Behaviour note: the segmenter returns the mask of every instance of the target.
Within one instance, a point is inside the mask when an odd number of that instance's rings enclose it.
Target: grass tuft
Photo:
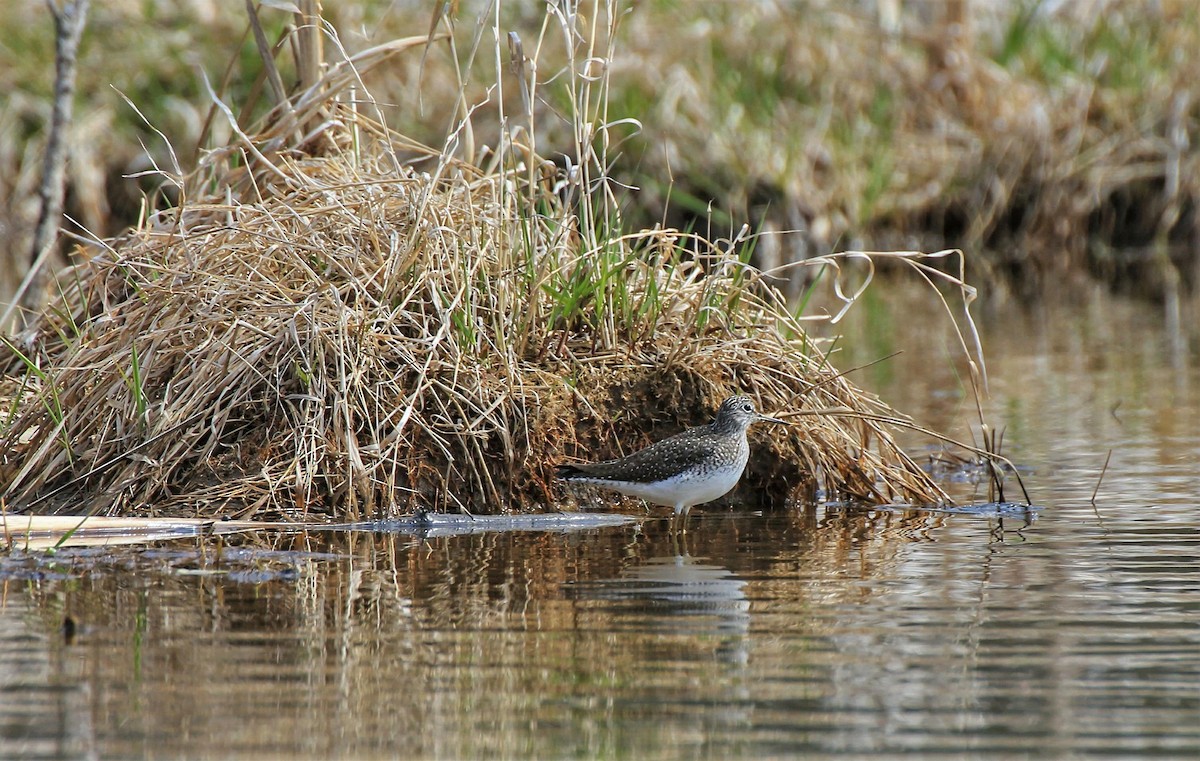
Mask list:
[[[227,121],[231,140],[204,153],[197,167],[179,180],[178,203],[153,213],[76,265],[28,337],[32,353],[15,352],[29,386],[0,435],[0,478],[14,507],[89,509],[107,513],[349,520],[393,516],[415,510],[515,511],[555,504],[563,494],[551,481],[554,462],[573,457],[618,456],[684,426],[706,421],[724,395],[749,392],[766,412],[793,412],[794,426],[755,433],[755,456],[742,494],[778,503],[794,493],[885,502],[937,502],[946,496],[895,444],[891,432],[901,417],[827,365],[827,344],[812,338],[770,278],[748,263],[755,238],[744,229],[726,240],[664,227],[624,233],[616,182],[611,181],[606,95],[619,13],[614,5],[598,4],[587,17],[551,7],[546,22],[574,46],[567,69],[551,82],[541,81],[536,49],[516,67],[532,100],[551,88],[569,104],[575,154],[560,168],[537,154],[533,130],[513,128],[525,116],[501,114],[493,145],[469,125],[472,113],[492,101],[469,102],[465,85],[445,147],[435,151],[387,127],[363,85],[362,74],[391,57],[422,53],[430,39],[407,37],[326,66],[298,60],[296,71],[323,71],[319,81],[274,105],[265,117],[247,126],[210,86],[214,117]],[[334,28],[322,23],[326,49],[340,49]],[[812,266],[837,267],[828,257]]]

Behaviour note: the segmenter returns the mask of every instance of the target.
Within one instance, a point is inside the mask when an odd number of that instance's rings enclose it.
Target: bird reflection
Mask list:
[[[750,627],[750,602],[745,591],[746,582],[724,567],[700,562],[687,555],[679,554],[649,559],[643,564],[626,569],[619,578],[587,581],[572,586],[579,599],[605,600],[620,604],[614,612],[637,626],[677,634],[720,635],[729,638],[719,645],[717,652],[719,659],[733,663],[745,663],[748,659],[746,636]]]

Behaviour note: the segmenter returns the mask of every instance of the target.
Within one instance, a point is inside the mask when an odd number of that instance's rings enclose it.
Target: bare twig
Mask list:
[[[8,327],[14,303],[20,305],[22,330],[30,323],[30,316],[41,308],[47,277],[47,261],[53,253],[65,194],[65,168],[67,156],[67,134],[72,118],[78,47],[87,16],[89,0],[69,0],[61,8],[52,0],[46,0],[55,25],[56,69],[53,106],[49,128],[42,179],[39,190],[41,206],[35,228],[30,260],[30,268],[9,306],[0,318],[0,331]]]
[[[1111,448],[1108,452],[1089,502],[1095,507],[1096,501],[1096,497],[1111,458],[1112,451]]]

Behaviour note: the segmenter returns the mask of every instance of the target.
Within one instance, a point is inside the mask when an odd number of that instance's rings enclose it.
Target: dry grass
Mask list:
[[[1157,286],[1196,280],[1195,212],[1199,198],[1196,115],[1200,102],[1200,16],[1190,0],[1101,0],[1095,3],[906,3],[898,30],[886,33],[864,6],[832,2],[748,3],[716,0],[705,3],[640,2],[622,16],[612,89],[605,96],[607,122],[630,117],[641,123],[611,132],[613,175],[640,186],[638,224],[661,220],[685,228],[712,203],[730,218],[768,229],[801,230],[767,255],[765,266],[845,247],[982,250],[973,277],[1002,272],[1031,284],[1094,272],[1111,282]],[[214,89],[239,103],[266,84],[248,64],[254,44],[242,14],[208,0],[175,4],[107,3],[96,7],[80,77],[80,109],[71,145],[69,214],[102,236],[134,217],[137,199],[119,175],[146,168],[142,140],[162,163],[166,154],[149,129],[112,93],[111,85],[130,96],[179,146],[188,163],[195,149],[227,140],[226,124],[212,144],[203,90],[193,72],[197,62],[216,79]],[[573,155],[573,101],[561,87],[522,92],[507,71],[510,51],[490,45],[513,31],[540,66],[540,85],[569,63],[560,23],[525,4],[466,2],[437,5],[458,13],[436,25],[453,33],[456,45],[397,60],[365,77],[395,129],[436,145],[470,105],[473,129],[462,130],[459,156],[474,162],[474,144],[493,144],[497,113],[518,114],[529,104],[541,156]],[[17,17],[29,10],[15,3],[7,13],[13,33],[0,50],[0,83],[12,96],[0,103],[0,250],[0,294],[11,289],[28,254],[23,232],[37,213],[30,194],[38,169],[38,126],[45,116],[50,67],[49,19]],[[363,2],[328,8],[354,51],[431,28],[427,5]],[[267,9],[266,40],[291,45],[286,14]],[[580,29],[589,33],[608,5],[582,2]],[[969,24],[957,24],[949,9],[969,7]],[[283,78],[305,70],[281,61]],[[217,77],[228,67],[248,76]]]
[[[282,161],[255,182],[239,171],[222,190],[157,217],[78,268],[46,315],[27,394],[5,429],[3,475],[11,504],[25,505],[67,482],[72,486],[43,503],[112,512],[343,519],[392,515],[418,507],[498,510],[551,502],[550,463],[564,456],[618,450],[650,435],[644,415],[694,424],[734,389],[752,392],[767,410],[832,407],[890,415],[882,404],[831,374],[781,301],[754,270],[720,249],[697,259],[679,244],[683,236],[661,231],[606,241],[607,251],[587,251],[563,231],[578,223],[550,194],[538,195],[544,212],[534,215],[512,176],[486,175],[455,162],[440,182],[405,169],[398,177],[385,151]],[[874,501],[938,499],[938,489],[894,447],[881,423],[812,416],[758,448],[753,483],[781,497],[797,483]],[[601,280],[574,308],[564,303],[564,289]]]
[[[44,511],[67,507],[109,513],[309,519],[389,517],[412,509],[508,511],[553,504],[561,496],[549,482],[553,462],[569,455],[618,454],[682,425],[700,422],[730,391],[748,392],[769,412],[836,408],[838,415],[798,415],[796,424],[758,441],[747,489],[779,502],[793,490],[872,501],[939,501],[945,496],[891,441],[892,411],[833,371],[780,295],[748,261],[749,243],[660,229],[623,234],[614,187],[607,179],[606,74],[596,76],[596,60],[612,59],[615,15],[604,28],[589,28],[578,18],[557,18],[578,44],[561,86],[572,103],[576,153],[567,172],[540,158],[519,129],[471,161],[460,158],[468,129],[462,121],[442,151],[426,149],[377,121],[359,75],[396,54],[413,54],[416,40],[402,40],[327,69],[322,83],[286,100],[249,130],[213,95],[235,138],[185,176],[176,165],[161,172],[176,188],[179,205],[152,214],[59,278],[60,290],[32,332],[10,347],[21,375],[0,438],[0,475],[9,504]],[[517,66],[531,93],[538,89],[536,58]]]
[[[787,242],[782,260],[847,246],[985,249],[990,255],[976,259],[976,279],[992,270],[1034,284],[1095,271],[1110,280],[1160,277],[1168,253],[1189,277],[1186,263],[1196,264],[1194,212],[1200,201],[1196,120],[1200,67],[1191,52],[1200,42],[1200,20],[1195,3],[1109,0],[1101,3],[1065,4],[1053,12],[1036,3],[968,4],[973,12],[964,25],[951,15],[956,2],[936,3],[909,11],[898,33],[883,33],[869,15],[831,3],[772,4],[710,3],[702,14],[685,3],[648,24],[631,24],[615,111],[637,113],[645,125],[643,144],[628,147],[638,164],[644,203],[655,210],[673,194],[675,212],[701,212],[710,198],[736,218],[758,220],[771,229],[804,230]],[[666,185],[667,166],[677,182]]]

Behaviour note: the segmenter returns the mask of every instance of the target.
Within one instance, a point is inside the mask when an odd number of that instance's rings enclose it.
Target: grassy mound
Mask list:
[[[798,489],[872,501],[939,502],[945,495],[894,444],[885,419],[895,413],[836,373],[778,292],[750,265],[746,240],[718,240],[669,229],[624,233],[598,141],[581,138],[573,166],[561,171],[512,134],[475,162],[456,157],[454,140],[442,151],[426,150],[364,115],[347,93],[358,79],[346,65],[275,110],[256,132],[209,154],[189,177],[176,177],[180,201],[115,239],[59,280],[59,292],[25,342],[11,344],[19,386],[0,435],[0,478],[9,506],[39,510],[88,509],[111,513],[300,519],[389,517],[415,509],[509,511],[552,505],[566,492],[550,482],[555,460],[619,455],[710,416],[722,396],[749,392],[769,414],[836,408],[838,415],[795,415],[792,427],[755,432],[754,457],[743,490],[777,503]],[[602,133],[592,78],[579,77],[577,135]]]

